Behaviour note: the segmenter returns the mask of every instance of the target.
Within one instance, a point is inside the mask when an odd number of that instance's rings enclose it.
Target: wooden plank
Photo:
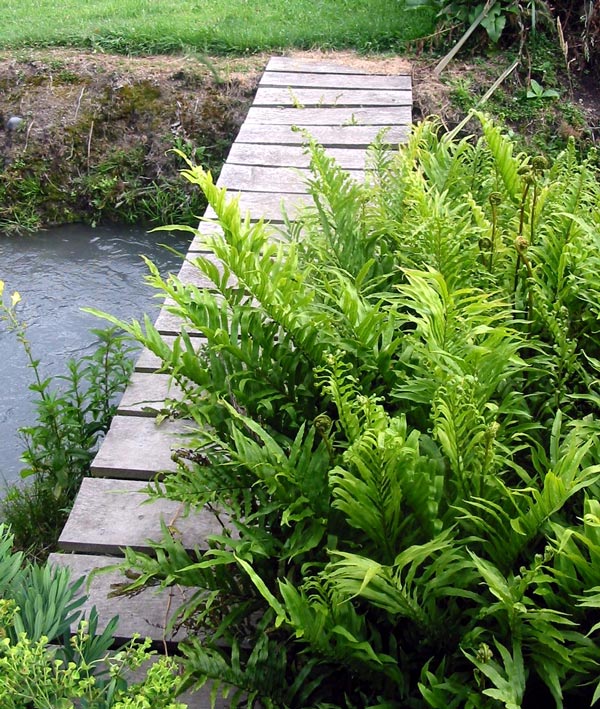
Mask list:
[[[138,372],[155,373],[162,366],[162,362],[153,352],[146,348],[143,348],[135,364],[135,371]],[[197,352],[206,341],[204,338],[198,337],[192,337],[192,343]],[[175,340],[175,336],[165,335],[162,338],[169,347],[172,348]]]
[[[278,166],[304,168],[308,168],[310,161],[310,155],[300,146],[276,145],[260,145],[235,142],[232,147],[227,158],[227,165],[250,165],[267,167],[272,166]],[[344,169],[364,170],[366,153],[364,149],[350,148],[326,148],[327,155],[332,158]]]
[[[300,58],[278,56],[270,58],[265,71],[299,72],[350,74],[371,76],[372,75],[377,75],[378,71],[369,72],[359,68],[333,62],[314,60],[315,61],[305,58]]]
[[[282,205],[284,205],[289,218],[295,218],[302,208],[312,203],[312,198],[307,195],[292,193],[241,192],[240,192],[231,196],[238,199],[242,215],[249,213],[252,219],[263,219],[277,223],[283,223]],[[205,213],[208,218],[216,218],[216,214],[210,206]]]
[[[164,409],[166,400],[169,399],[177,401],[181,401],[184,395],[179,386],[174,382],[169,374],[146,373],[134,371],[118,405],[117,414],[124,416],[140,416],[155,417],[160,410]]]
[[[182,443],[181,435],[190,430],[190,421],[165,421],[159,426],[150,418],[134,416],[122,416],[118,415],[113,418],[111,426],[91,466],[91,472],[93,476],[143,480],[153,480],[158,474],[176,470],[177,466],[171,455],[172,450],[181,447]]]
[[[302,125],[309,126],[318,125],[322,126],[329,125],[340,127],[346,125],[372,125],[381,126],[408,125],[412,119],[412,110],[410,106],[359,108],[269,108],[252,106],[248,111],[247,122],[251,123],[271,125]]]
[[[199,223],[197,229],[197,234],[193,239],[188,249],[188,253],[205,252],[208,250],[203,247],[201,238],[203,234],[212,235],[217,234],[221,236],[223,235],[223,230],[219,223],[202,219]]]
[[[236,165],[227,163],[223,168],[219,181],[219,185],[231,190],[253,192],[272,192],[278,188],[286,193],[303,194],[307,191],[306,183],[312,176],[310,170],[303,168],[269,167],[246,165]],[[364,171],[353,170],[348,172],[356,181],[364,181]]]
[[[219,273],[223,274],[223,266],[214,253],[205,250],[201,252],[190,253],[182,265],[178,275],[181,282],[187,285],[192,285],[198,288],[205,288],[209,290],[215,290],[215,285],[198,267],[194,261],[199,258],[205,259],[215,265]],[[227,284],[231,286],[235,284],[236,279],[231,275]]]
[[[226,163],[222,169],[218,184],[232,191],[261,192],[275,193],[280,190],[289,193],[302,194],[306,192],[305,180],[310,176],[307,170],[302,173],[294,168],[276,167],[265,167],[234,165]]]
[[[306,125],[299,116],[296,127],[300,130],[296,130],[290,125],[264,125],[245,122],[240,129],[235,144],[245,143],[249,144],[268,145],[275,144],[280,145],[295,146],[304,144],[306,139],[303,128],[318,142],[327,147],[346,148],[344,147],[367,148],[383,130],[382,126],[347,125],[339,126],[324,126]],[[396,145],[407,140],[410,130],[407,125],[391,126],[383,135],[384,141],[391,145]]]
[[[283,106],[304,109],[315,107],[321,108],[338,107],[377,107],[412,106],[412,92],[408,90],[391,90],[385,89],[375,90],[353,89],[325,89],[299,88],[293,87],[283,88],[258,87],[252,106]]]
[[[312,73],[308,69],[306,73],[292,72],[265,71],[260,81],[259,87],[289,87],[363,89],[412,90],[412,80],[409,75],[393,75],[367,74],[357,75],[334,73]]]
[[[201,337],[202,333],[194,326],[189,322],[184,322],[179,315],[174,313],[169,309],[176,304],[171,298],[167,298],[165,304],[158,317],[155,323],[155,327],[162,336],[176,336],[180,334],[183,327],[190,337]],[[222,300],[222,296],[215,292],[215,297]]]
[[[80,593],[88,597],[82,608],[88,617],[91,607],[96,606],[99,615],[98,632],[102,632],[108,623],[115,615],[119,615],[119,623],[115,636],[116,640],[121,643],[130,639],[135,634],[151,638],[159,647],[164,641],[170,643],[185,639],[186,632],[182,629],[174,634],[166,633],[166,626],[169,618],[185,599],[190,597],[195,590],[176,586],[162,590],[152,588],[146,589],[139,594],[131,597],[121,596],[110,596],[119,585],[131,582],[118,569],[93,575],[89,588],[84,584]],[[72,581],[82,577],[88,578],[91,571],[102,570],[121,562],[122,558],[93,555],[52,553],[49,558],[49,564],[70,568]],[[72,626],[71,631],[74,632],[76,628]]]
[[[155,323],[155,327],[162,336],[168,335],[171,336],[176,336],[180,334],[184,325],[183,321],[180,317],[169,310],[169,306],[174,305],[174,301],[168,297]],[[186,332],[191,336],[198,336],[201,334],[187,323],[185,327]]]
[[[151,498],[140,481],[116,480],[105,478],[84,478],[82,484],[66,524],[58,541],[59,550],[67,552],[121,556],[125,547],[129,547],[152,554],[149,539],[156,542],[162,539],[161,524],[165,524],[176,539],[180,541],[189,552],[195,548],[208,549],[207,537],[222,534],[224,526],[230,522],[226,516],[218,516],[207,508],[186,513],[183,504],[172,500]]]

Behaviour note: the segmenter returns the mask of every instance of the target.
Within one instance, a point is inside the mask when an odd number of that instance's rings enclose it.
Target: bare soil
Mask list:
[[[178,173],[183,164],[168,151],[175,147],[218,168],[247,111],[268,56],[258,55],[239,59],[171,56],[129,57],[62,49],[0,53],[0,178],[0,227],[14,224],[16,228],[85,219],[89,220],[152,218],[153,214],[139,214],[142,197],[150,199],[150,185],[167,192],[180,181]],[[413,75],[415,120],[437,114],[448,128],[459,123],[466,111],[454,97],[467,76],[471,86],[483,93],[503,69],[501,56],[493,62],[453,62],[440,79],[433,73],[434,61],[429,58],[366,57],[350,52],[293,52],[306,59],[350,63],[367,71],[392,74],[409,72]],[[579,110],[566,116],[559,110],[549,118],[545,107],[514,126],[526,136],[539,134],[542,113],[547,128],[593,142],[600,138],[600,91],[596,81],[578,86],[572,102]],[[524,88],[515,73],[500,90],[508,95]],[[7,130],[7,123],[12,116],[23,119],[19,130]],[[30,199],[29,212],[14,208]],[[29,193],[23,194],[23,178],[30,179]],[[155,219],[166,217],[156,209]],[[44,206],[33,207],[36,200]]]

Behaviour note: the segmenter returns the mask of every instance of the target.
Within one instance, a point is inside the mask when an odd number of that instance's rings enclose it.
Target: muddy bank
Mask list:
[[[192,223],[203,207],[200,196],[178,175],[184,161],[169,151],[176,148],[217,171],[248,109],[266,58],[257,57],[243,62],[176,57],[134,58],[58,50],[0,55],[0,230],[34,230],[42,226],[82,221],[93,224],[103,222],[140,223],[155,225],[172,222]]]

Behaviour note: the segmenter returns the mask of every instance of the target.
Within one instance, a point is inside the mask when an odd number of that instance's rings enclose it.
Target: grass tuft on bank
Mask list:
[[[433,31],[434,14],[431,9],[406,10],[399,0],[223,0],[216,2],[200,2],[193,0],[92,0],[82,3],[78,0],[22,0],[18,3],[1,0],[2,22],[0,26],[0,48],[68,46],[131,54],[184,52],[192,50],[215,53],[244,53],[293,47],[302,48],[354,48],[365,51],[397,48],[408,42]]]

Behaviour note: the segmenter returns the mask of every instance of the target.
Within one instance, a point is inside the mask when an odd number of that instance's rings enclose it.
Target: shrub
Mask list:
[[[139,683],[129,683],[127,673],[140,667],[153,654],[148,650],[150,641],[139,642],[135,639],[117,652],[110,653],[118,618],[113,618],[102,633],[97,633],[98,617],[94,607],[86,620],[80,611],[86,597],[79,592],[84,579],[71,583],[69,569],[25,563],[22,554],[11,552],[14,541],[8,528],[0,524],[0,706],[4,709],[72,709],[76,706],[88,709],[184,709],[185,705],[175,701],[179,682],[172,659],[163,658],[156,663]],[[69,639],[69,629],[73,623],[79,628],[73,637]]]
[[[11,527],[16,545],[34,559],[43,560],[53,548],[63,527],[82,480],[88,473],[99,442],[108,429],[116,411],[117,399],[129,380],[133,365],[129,356],[131,348],[114,328],[92,331],[99,341],[91,354],[67,361],[67,374],[54,377],[44,377],[39,360],[35,358],[26,334],[26,328],[15,312],[21,296],[13,292],[10,305],[2,300],[4,283],[0,280],[0,321],[4,321],[24,348],[34,381],[29,388],[34,392],[37,417],[34,425],[19,429],[25,443],[22,476],[30,479],[27,485],[9,485],[0,504],[4,519]]]
[[[366,184],[358,185],[313,144],[309,188],[317,206],[276,236],[265,223],[251,224],[202,169],[190,167],[185,176],[200,186],[219,218],[222,234],[199,235],[214,257],[191,257],[215,288],[205,291],[171,277],[163,281],[151,263],[149,280],[171,300],[170,309],[207,340],[198,356],[186,331],[170,348],[149,322],[128,324],[129,331],[157,354],[188,395],[180,411],[197,423],[176,473],[165,478],[166,495],[195,507],[210,506],[225,526],[206,552],[187,553],[170,529],[151,557],[128,550],[126,565],[139,573],[133,588],[158,582],[196,588],[174,622],[187,622],[192,638],[184,648],[189,683],[226,682],[239,688],[232,705],[260,700],[264,707],[454,707],[585,706],[597,698],[600,525],[598,423],[600,351],[599,182],[591,163],[579,162],[571,145],[551,166],[544,158],[515,154],[513,143],[483,116],[480,140],[444,137],[432,120],[417,126],[407,144],[392,156],[375,145]]]

